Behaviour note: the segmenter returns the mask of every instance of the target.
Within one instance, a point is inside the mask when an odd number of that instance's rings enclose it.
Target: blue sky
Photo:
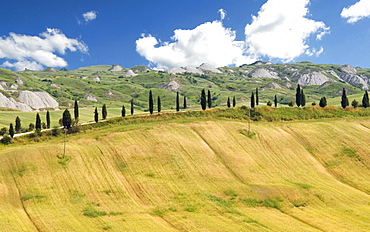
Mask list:
[[[118,0],[61,1],[31,0],[25,1],[15,0],[2,2],[2,14],[0,14],[0,66],[16,70],[27,68],[35,70],[50,66],[71,69],[87,66],[105,64],[109,65],[118,64],[128,68],[135,65],[147,65],[163,69],[191,65],[197,66],[204,62],[217,66],[234,66],[259,60],[277,62],[289,62],[310,61],[314,63],[348,64],[370,69],[370,0],[343,0],[339,1],[315,0],[191,0],[184,1]]]

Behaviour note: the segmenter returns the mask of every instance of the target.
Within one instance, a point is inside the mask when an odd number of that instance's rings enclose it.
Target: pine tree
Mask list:
[[[255,108],[255,99],[254,94],[252,91],[251,100],[251,108]]]
[[[39,113],[37,113],[36,116],[35,129],[37,130],[41,130],[41,119]]]
[[[187,101],[186,96],[184,96],[183,103],[183,108],[186,109],[187,109]]]
[[[347,97],[345,88],[343,88],[343,91],[341,100],[341,104],[342,108],[346,108],[349,104],[349,102],[348,97]]]
[[[72,124],[72,119],[69,111],[68,110],[67,108],[63,113],[62,120],[63,127],[66,129],[70,129]]]
[[[211,107],[212,109],[212,99],[210,90],[208,90],[208,95],[207,100],[209,110]]]
[[[99,119],[97,107],[96,106],[94,113],[94,121],[97,123]]]
[[[368,93],[366,90],[362,99],[362,105],[365,109],[366,108],[370,106],[369,103],[369,98]]]
[[[17,133],[21,132],[21,121],[19,117],[17,116],[15,120],[15,132]]]
[[[296,104],[299,108],[301,105],[301,98],[302,100],[301,95],[301,88],[299,84],[298,85],[296,91]]]
[[[158,113],[162,112],[161,111],[161,100],[159,95],[157,99],[157,103]]]
[[[306,103],[306,97],[304,93],[303,89],[301,89],[301,95],[300,96],[301,98],[300,103],[301,101],[301,106],[304,107]]]
[[[14,124],[10,123],[9,132],[10,137],[13,138],[14,136],[14,130],[13,125]]]
[[[324,108],[325,107],[327,106],[327,102],[326,97],[323,97],[320,99],[319,106]]]
[[[149,110],[150,114],[153,114],[153,105],[154,107],[152,92],[150,89],[149,94]]]
[[[230,102],[230,98],[228,96],[227,103],[227,107],[230,108],[231,106]]]
[[[274,98],[274,105],[276,109],[278,104],[277,101],[277,95],[275,95]]]
[[[77,100],[75,100],[74,105],[74,118],[77,122],[77,120],[79,117],[79,109]]]
[[[233,100],[233,107],[237,106],[236,105],[236,97],[234,95]]]
[[[179,92],[177,92],[176,97],[176,111],[179,112],[180,108],[179,96]]]
[[[258,86],[256,89],[256,97],[255,95],[256,100],[256,104],[258,107],[259,103],[259,99]]]
[[[50,117],[50,113],[48,110],[46,113],[46,125],[47,129],[49,129],[51,125]]]
[[[124,117],[126,116],[126,112],[125,107],[123,104],[121,112],[121,116]]]
[[[202,110],[205,110],[206,108],[207,103],[206,96],[204,88],[201,93],[201,106]]]
[[[130,114],[133,115],[134,113],[134,104],[133,99],[131,99],[130,106]]]
[[[103,104],[102,109],[102,118],[104,121],[107,117],[107,109],[106,104]]]

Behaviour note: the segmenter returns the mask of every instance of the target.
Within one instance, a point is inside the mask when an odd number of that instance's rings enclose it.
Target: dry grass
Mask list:
[[[62,139],[33,145],[5,148],[0,152],[0,223],[4,231],[62,231],[195,231],[365,231],[370,229],[370,159],[369,155],[370,123],[364,119],[348,121],[343,120],[279,123],[253,123],[252,130],[256,135],[251,139],[239,132],[248,128],[246,123],[219,120],[185,123],[187,124],[170,123],[159,125],[137,124],[133,130],[130,125],[121,127],[123,132],[91,131],[83,135],[71,135],[68,139],[67,154],[70,159],[62,166],[57,156],[63,149]],[[85,216],[86,211],[100,214],[96,217]],[[42,196],[23,200],[23,196]]]

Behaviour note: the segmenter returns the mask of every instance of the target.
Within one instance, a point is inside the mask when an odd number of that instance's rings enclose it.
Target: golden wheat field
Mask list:
[[[248,136],[246,122],[222,120],[156,123],[147,123],[123,126],[119,125],[67,136],[66,156],[62,157],[63,147],[63,136],[45,142],[5,147],[0,151],[0,231],[370,231],[370,119],[329,120],[275,123],[253,123],[251,129],[254,135]]]

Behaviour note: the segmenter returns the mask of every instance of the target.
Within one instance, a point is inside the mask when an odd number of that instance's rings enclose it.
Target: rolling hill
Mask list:
[[[2,231],[370,231],[370,158],[369,154],[370,122],[365,118],[341,119],[327,119],[287,122],[253,122],[251,129],[255,136],[247,135],[247,122],[240,120],[205,118],[187,118],[161,121],[150,120],[127,124],[116,123],[67,136],[66,157],[62,157],[63,147],[63,137],[57,137],[44,142],[1,146],[0,157],[0,225]]]

